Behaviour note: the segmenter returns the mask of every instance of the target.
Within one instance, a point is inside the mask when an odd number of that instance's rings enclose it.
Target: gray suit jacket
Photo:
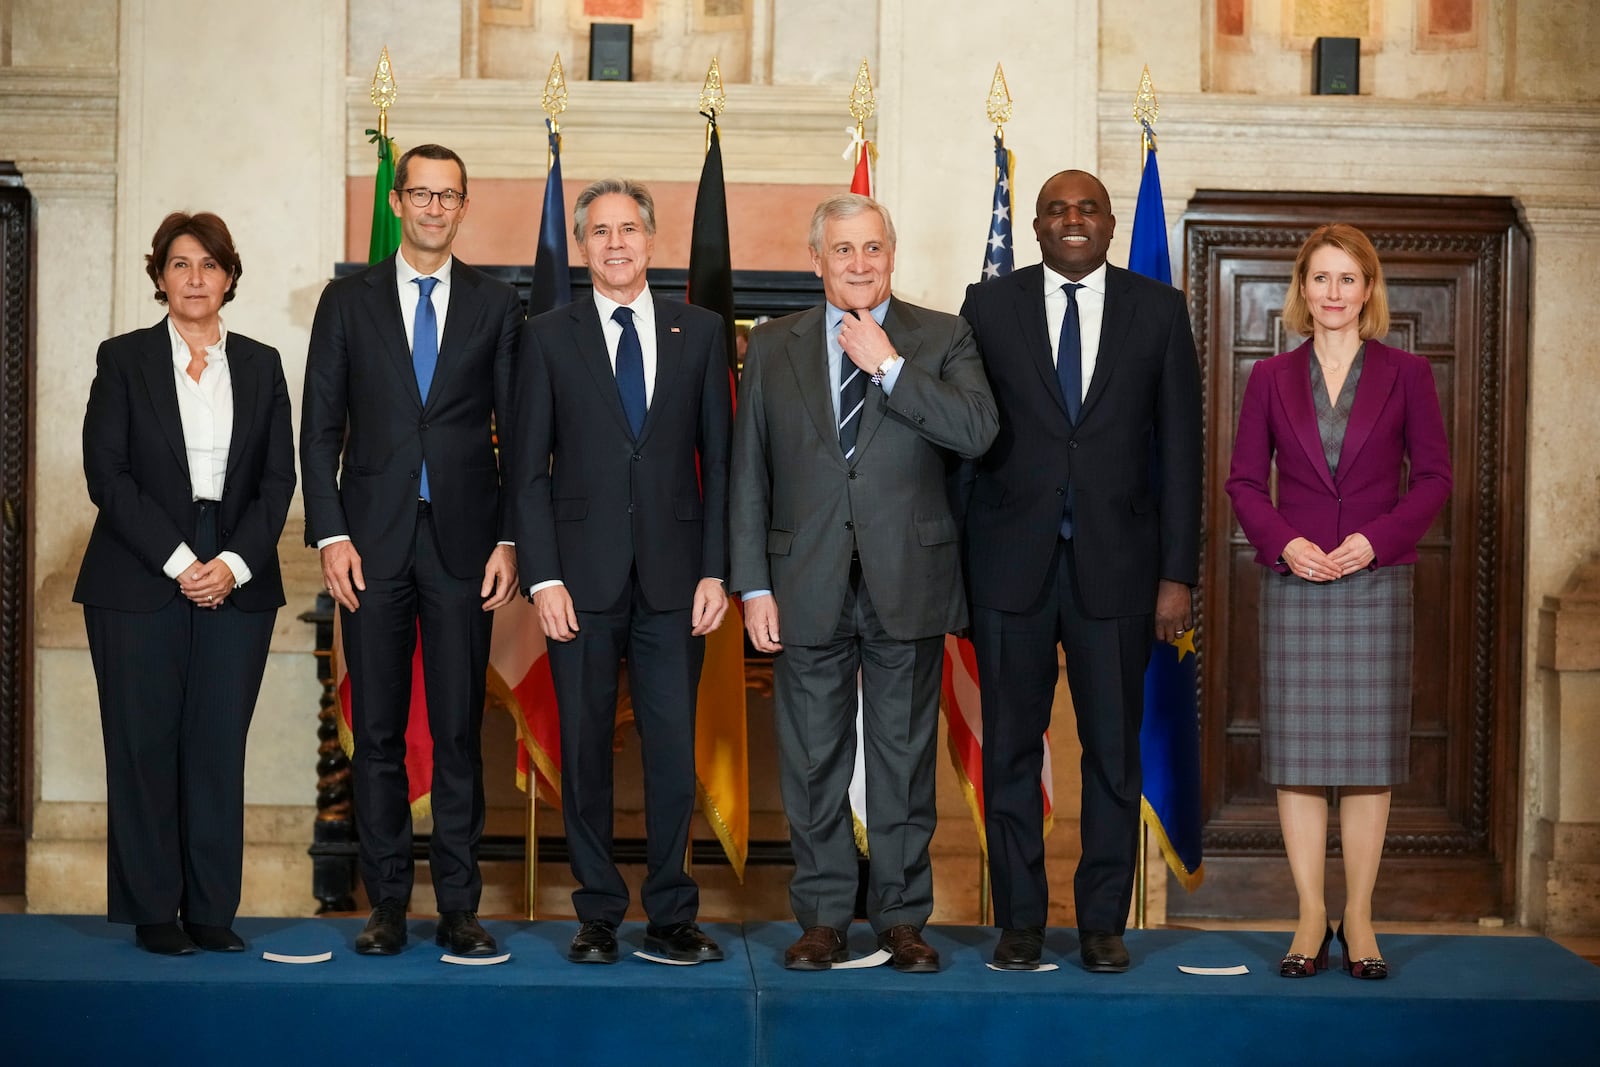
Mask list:
[[[840,449],[828,376],[823,306],[765,324],[752,331],[739,393],[734,440],[730,517],[731,589],[774,591],[784,643],[816,646],[832,638],[846,594],[852,551],[859,553],[864,583],[887,634],[900,641],[936,636],[967,624],[958,547],[958,527],[946,491],[946,469],[957,458],[984,454],[998,431],[997,413],[970,329],[962,319],[892,299],[883,326],[904,362],[891,395],[870,386],[853,463],[847,464]]]

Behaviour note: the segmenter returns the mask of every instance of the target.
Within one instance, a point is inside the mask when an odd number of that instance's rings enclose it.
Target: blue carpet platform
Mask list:
[[[945,960],[939,975],[900,975],[886,967],[818,973],[784,972],[781,951],[798,932],[791,924],[708,925],[729,956],[724,963],[671,968],[627,956],[616,966],[573,966],[563,956],[575,923],[486,922],[512,960],[499,966],[465,967],[440,963],[431,921],[411,920],[412,941],[398,958],[363,958],[350,951],[358,920],[245,919],[236,927],[252,944],[247,954],[159,958],[136,949],[127,929],[90,917],[0,916],[0,1060],[9,1065],[93,1063],[484,1063],[706,1065],[1081,1063],[1443,1063],[1590,1062],[1600,1030],[1600,969],[1543,938],[1387,936],[1383,944],[1394,974],[1387,982],[1359,982],[1338,971],[1290,982],[1275,975],[1285,934],[1136,931],[1127,936],[1135,967],[1126,975],[1088,975],[1078,967],[1073,931],[1051,931],[1044,958],[1062,965],[1052,972],[995,972],[987,969],[992,930],[934,926],[926,933]],[[330,949],[331,962],[299,966],[266,962],[262,951],[301,955]],[[1190,976],[1179,965],[1250,968],[1244,976]],[[858,925],[850,946],[857,957],[874,948],[870,932]],[[638,947],[644,930],[632,923],[621,930],[624,952]]]

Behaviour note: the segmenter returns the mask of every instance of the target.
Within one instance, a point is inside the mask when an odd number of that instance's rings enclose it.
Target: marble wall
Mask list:
[[[1538,607],[1598,545],[1600,490],[1588,444],[1600,359],[1586,315],[1588,265],[1600,226],[1600,69],[1586,60],[1598,29],[1589,5],[1550,0],[1469,2],[1469,33],[1446,4],[1380,0],[1361,5],[1376,28],[1364,57],[1362,97],[1309,97],[1309,63],[1291,1],[1003,0],[979,6],[957,0],[749,0],[748,69],[730,74],[723,128],[737,266],[804,269],[801,224],[821,191],[845,185],[846,102],[859,58],[869,57],[878,89],[879,189],[902,233],[896,287],[907,298],[952,310],[979,268],[993,173],[984,101],[995,62],[1003,62],[1017,109],[1006,139],[1017,154],[1018,265],[1038,260],[1027,230],[1033,191],[1057,168],[1097,169],[1123,214],[1111,260],[1124,262],[1140,159],[1131,98],[1146,63],[1159,92],[1162,167],[1169,224],[1197,188],[1476,193],[1517,197],[1534,237],[1530,318],[1526,640],[1518,915],[1542,921],[1553,830],[1600,823],[1584,805],[1560,798],[1600,794],[1593,686],[1557,685],[1534,670]],[[310,318],[329,265],[363,248],[373,151],[361,132],[374,121],[367,93],[379,46],[388,43],[402,91],[390,123],[402,146],[438,138],[462,151],[472,169],[474,208],[460,249],[469,260],[527,262],[545,158],[538,95],[548,58],[536,49],[508,68],[509,32],[492,11],[530,10],[538,33],[560,24],[569,37],[584,0],[439,5],[400,0],[283,0],[271,5],[205,5],[203,20],[177,0],[0,0],[0,156],[15,158],[39,204],[38,453],[36,459],[35,829],[30,852],[30,907],[46,911],[100,908],[103,787],[92,680],[70,587],[93,514],[82,487],[76,430],[99,339],[155,319],[140,261],[155,222],[172,207],[218,209],[232,224],[247,267],[228,325],[279,346],[297,396]],[[247,785],[252,871],[248,910],[296,914],[310,907],[304,848],[315,781],[310,630],[294,620],[318,589],[314,555],[301,547],[298,503],[281,547],[291,587],[251,740]],[[564,158],[570,197],[585,179],[623,171],[655,184],[675,234],[685,231],[703,143],[695,104],[709,40],[692,36],[680,69],[632,84],[582,82],[582,56],[564,51],[571,91]],[[971,853],[963,806],[942,768],[940,835]],[[680,27],[706,4],[643,0],[661,27]],[[1058,727],[1058,764],[1072,761],[1070,718]],[[685,265],[677,236],[662,243],[662,265]],[[1219,45],[1220,29],[1249,48]]]

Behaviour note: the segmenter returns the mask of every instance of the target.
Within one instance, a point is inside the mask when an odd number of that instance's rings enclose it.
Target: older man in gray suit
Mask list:
[[[821,970],[846,959],[845,933],[853,916],[858,867],[847,791],[854,763],[858,671],[862,687],[869,847],[869,919],[898,971],[937,971],[938,955],[920,936],[933,905],[929,847],[935,820],[935,743],[944,633],[967,625],[956,524],[944,489],[947,462],[983,454],[997,434],[997,413],[970,330],[963,320],[890,297],[896,235],[887,210],[869,198],[843,193],[822,201],[811,218],[810,249],[815,272],[823,279],[826,304],[758,327],[750,336],[735,428],[730,515],[731,586],[743,592],[747,632],[756,649],[774,654],[775,701],[782,789],[796,865],[789,896],[804,934],[784,954],[790,969]]]

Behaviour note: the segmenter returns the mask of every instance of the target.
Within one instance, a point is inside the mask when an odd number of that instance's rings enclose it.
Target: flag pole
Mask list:
[[[997,149],[1004,149],[1004,125],[1014,116],[1014,105],[1001,63],[997,63],[986,99],[986,116],[994,125],[994,141]],[[980,849],[979,923],[988,926],[992,921],[992,886],[986,849]],[[1000,166],[997,158],[995,182],[1001,181]]]
[[[848,108],[854,124],[850,146],[846,150],[847,157],[854,153],[851,191],[875,197],[875,184],[872,180],[872,170],[877,158],[876,149],[866,137],[866,123],[876,111],[876,99],[868,61],[863,57],[854,82]],[[865,181],[858,181],[864,174]]]
[[[528,782],[527,819],[525,835],[525,873],[526,917],[530,920],[536,919],[538,884],[538,791],[536,781],[537,769],[529,768],[533,776]],[[561,59],[557,51],[550,67],[541,97],[541,107],[548,117],[550,138],[547,142],[547,178],[554,163],[556,146],[559,142],[559,116],[567,107],[567,91]]]
[[[1153,124],[1158,117],[1159,111],[1148,66],[1145,64],[1136,94],[1133,110],[1134,119],[1141,127],[1140,155],[1141,173],[1145,160],[1145,153],[1155,150]],[[1149,839],[1149,828],[1141,818],[1135,876],[1135,912],[1132,923],[1136,929],[1147,929],[1149,877],[1147,856]]]

